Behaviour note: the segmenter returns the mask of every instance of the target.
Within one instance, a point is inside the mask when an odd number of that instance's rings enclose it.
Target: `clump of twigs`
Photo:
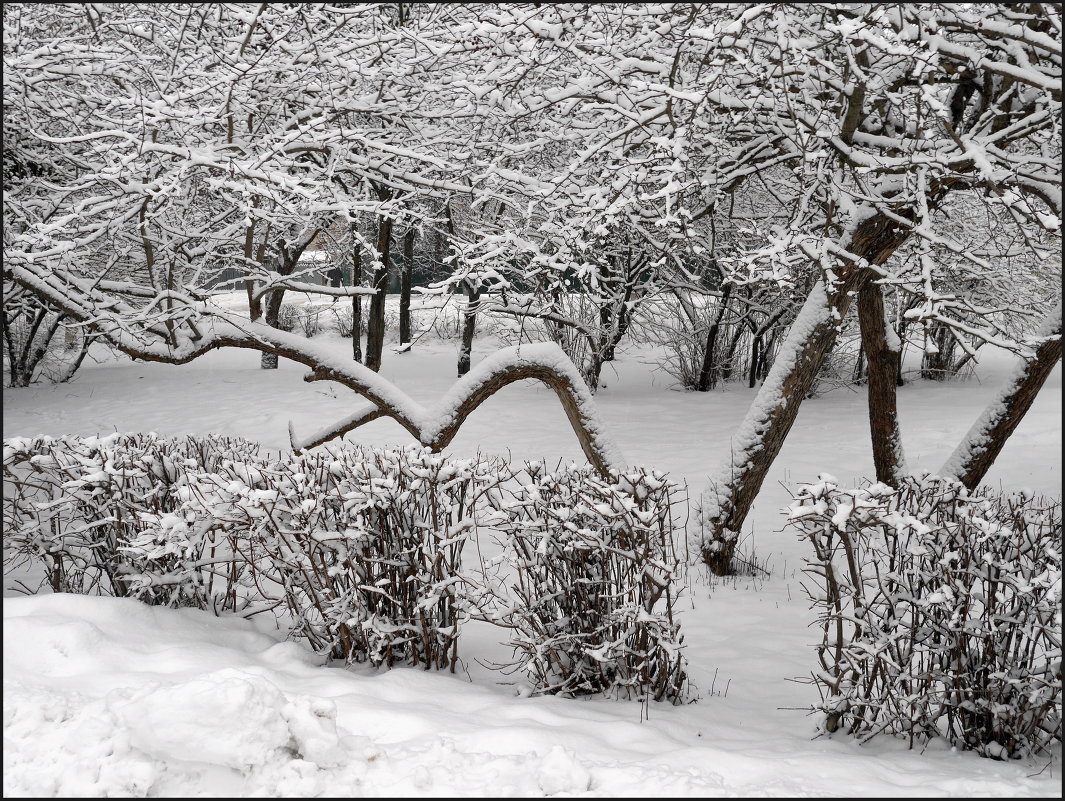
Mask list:
[[[805,587],[817,611],[823,639],[818,649],[820,665],[811,678],[821,692],[825,732],[844,731],[865,741],[881,733],[906,736],[911,746],[944,736],[952,745],[998,759],[1035,756],[1061,740],[1061,503],[1019,494],[996,495],[986,490],[970,493],[957,481],[927,475],[907,478],[897,490],[882,484],[842,490],[829,476],[800,490],[790,510],[791,523],[814,548],[804,572],[813,580]]]
[[[525,464],[529,478],[504,502],[496,501],[501,514],[493,524],[506,535],[505,548],[514,577],[503,591],[505,605],[495,620],[511,628],[516,661],[508,667],[526,672],[538,693],[574,695],[601,693],[626,698],[648,698],[679,703],[684,699],[687,685],[679,626],[673,615],[680,564],[675,548],[675,507],[680,500],[677,486],[668,482],[663,474],[639,469],[603,479],[588,466],[571,465],[552,473],[541,463]]]
[[[452,460],[417,446],[402,448],[339,448],[293,456],[276,464],[263,490],[224,474],[203,477],[205,508],[212,515],[248,530],[248,550],[241,555],[254,570],[263,597],[283,599],[294,620],[293,634],[306,638],[315,650],[345,661],[391,666],[397,662],[430,668],[456,670],[459,630],[471,613],[462,572],[462,550],[476,528],[475,512],[480,494],[497,482],[496,470],[489,460]]]
[[[239,439],[222,437],[163,439],[154,434],[114,434],[106,437],[14,438],[4,441],[3,470],[5,487],[3,508],[5,569],[19,568],[35,561],[43,567],[44,577],[39,586],[22,588],[31,593],[47,585],[52,591],[136,598],[150,604],[232,611],[247,610],[252,599],[242,589],[243,565],[235,558],[235,532],[187,508],[189,475],[218,470],[235,459],[242,463],[259,459],[259,446]]]

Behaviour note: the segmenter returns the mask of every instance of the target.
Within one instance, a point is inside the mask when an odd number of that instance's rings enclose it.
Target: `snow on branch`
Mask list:
[[[498,351],[461,379],[433,408],[426,410],[394,384],[358,362],[335,359],[335,355],[317,343],[258,322],[252,322],[217,307],[198,309],[200,326],[192,334],[180,334],[162,327],[136,328],[137,312],[119,301],[105,299],[85,281],[68,274],[60,278],[47,268],[25,262],[8,264],[13,279],[77,319],[102,333],[119,349],[144,360],[175,364],[186,363],[211,350],[232,346],[276,354],[312,368],[306,380],[330,380],[342,384],[372,403],[304,441],[289,432],[295,451],[323,443],[384,415],[395,420],[422,444],[438,451],[450,443],[465,420],[481,403],[507,385],[525,379],[540,380],[556,392],[588,460],[602,473],[625,466],[621,454],[609,435],[590,391],[571,361],[554,342],[517,346]]]

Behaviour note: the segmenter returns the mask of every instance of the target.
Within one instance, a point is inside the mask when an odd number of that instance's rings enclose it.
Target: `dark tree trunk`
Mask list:
[[[734,541],[759,491],[795,420],[802,402],[812,388],[818,372],[838,338],[839,321],[845,319],[851,300],[851,293],[859,287],[864,276],[856,265],[849,263],[838,268],[836,283],[826,288],[820,281],[808,297],[783,346],[782,351],[740,427],[748,435],[734,450],[727,464],[704,496],[704,518],[710,541]],[[909,231],[882,215],[876,215],[860,224],[852,239],[850,250],[874,265],[882,264],[907,237]]]
[[[695,387],[696,391],[706,392],[712,389],[716,383],[715,358],[717,340],[723,318],[726,313],[732,285],[726,285],[723,289],[717,314],[714,321],[708,331],[702,362]]]
[[[411,342],[411,317],[410,313],[411,283],[414,258],[414,246],[415,232],[412,226],[405,234],[403,241],[403,263],[400,276],[399,323],[399,338],[400,346]]]
[[[362,297],[358,295],[352,295],[352,353],[354,361],[361,362],[363,357],[362,340]],[[363,273],[362,253],[357,239],[353,238],[353,249],[352,262],[353,266],[352,279],[352,286],[361,286],[364,278]],[[354,223],[351,229],[355,230]]]
[[[1038,346],[1034,359],[1026,362],[1016,370],[1006,387],[990,405],[949,459],[941,473],[957,477],[969,490],[975,489],[987,473],[1007,441],[1031,406],[1037,394],[1061,357],[1062,350],[1061,333],[1061,304],[1044,322],[1039,335],[1054,338]]]
[[[377,245],[380,263],[373,275],[373,288],[377,291],[370,302],[366,348],[366,366],[374,371],[379,371],[381,367],[385,333],[385,312],[387,287],[389,274],[392,219],[388,217],[381,217],[378,224],[378,240]]]
[[[854,368],[852,374],[852,383],[859,385],[865,381],[866,377],[866,363],[865,344],[860,342]]]
[[[467,297],[467,307],[464,314],[460,349],[457,367],[457,371],[459,378],[469,372],[471,365],[472,348],[476,326],[476,312],[480,294],[472,283],[468,283],[466,287]]]
[[[759,333],[752,338],[751,355],[749,369],[749,388],[754,388],[756,384],[758,373],[758,369],[760,354],[760,348],[763,336]]]
[[[858,311],[863,350],[867,356],[868,374],[868,410],[873,457],[877,481],[897,487],[906,470],[897,411],[896,395],[899,354],[888,347],[887,326],[881,286],[875,282],[875,275],[868,275],[858,294]]]
[[[264,320],[266,324],[274,328],[278,328],[279,314],[284,295],[284,290],[275,290],[268,293],[266,297]],[[278,354],[264,351],[261,355],[261,369],[278,369]]]

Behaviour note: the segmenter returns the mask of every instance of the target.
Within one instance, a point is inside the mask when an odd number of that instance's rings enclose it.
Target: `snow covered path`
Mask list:
[[[200,612],[151,608],[120,599],[63,596],[14,597],[6,575],[4,609],[4,793],[11,796],[129,795],[654,796],[1060,796],[1061,754],[1037,763],[1000,763],[932,744],[923,754],[885,737],[862,747],[844,737],[814,739],[814,720],[801,711],[815,699],[812,686],[792,682],[814,666],[812,617],[798,580],[803,547],[791,531],[780,532],[787,492],[775,482],[811,480],[822,470],[848,482],[871,472],[863,394],[841,390],[807,402],[748,523],[760,556],[771,559],[771,578],[710,581],[701,569],[693,570],[680,608],[697,702],[679,708],[623,702],[526,697],[518,680],[481,666],[508,658],[504,632],[471,623],[459,646],[468,671],[453,676],[403,668],[384,672],[323,666],[302,645],[284,642],[271,621],[221,620]],[[301,382],[303,370],[289,363],[274,374],[258,370],[255,354],[221,352],[180,368],[120,360],[88,365],[72,384],[4,392],[4,436],[144,430],[235,434],[284,448],[288,419],[305,431],[344,415],[353,401],[343,389]],[[630,460],[670,471],[697,491],[729,447],[729,436],[752,396],[744,386],[704,395],[668,391],[639,354],[623,356],[598,397],[607,424]],[[512,386],[476,411],[448,451],[462,457],[476,452],[579,459],[582,455],[553,393],[536,384]],[[1004,377],[1008,362],[989,360],[982,382],[910,384],[901,391],[900,403],[910,467],[937,470]],[[1061,495],[1061,371],[1059,366],[987,481]],[[402,356],[386,354],[384,373],[423,403],[439,397],[453,381],[454,350],[445,343],[430,343]],[[396,423],[380,420],[348,437],[372,444],[410,441]]]

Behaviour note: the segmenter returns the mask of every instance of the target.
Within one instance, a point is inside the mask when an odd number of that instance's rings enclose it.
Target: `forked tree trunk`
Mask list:
[[[365,365],[375,372],[380,370],[382,360],[385,332],[385,318],[386,298],[390,261],[390,245],[393,220],[388,217],[379,218],[377,247],[380,262],[374,272],[372,286],[376,291],[370,303],[367,336]]]
[[[820,279],[807,298],[733,442],[733,451],[728,463],[711,482],[703,497],[702,516],[704,531],[712,541],[734,542],[755,499],[797,416],[800,405],[811,389],[818,372],[835,343],[851,302],[851,293],[859,288],[866,275],[855,264],[849,263],[836,269],[836,281],[828,287]],[[877,215],[862,222],[852,237],[849,250],[874,265],[882,264],[907,237],[908,231],[884,216]]]
[[[415,232],[413,226],[404,234],[403,245],[403,263],[400,275],[399,324],[399,345],[404,345],[411,342],[411,319],[410,310],[412,274],[414,258],[414,246]]]
[[[897,488],[906,471],[898,418],[896,396],[898,365],[901,354],[889,347],[885,311],[881,286],[875,282],[875,275],[870,275],[860,289],[858,295],[858,313],[863,351],[866,355],[868,380],[867,391],[871,440],[876,480]]]
[[[1052,338],[1037,347],[1034,359],[1019,364],[1004,388],[972,427],[942,469],[941,474],[958,478],[969,490],[975,489],[986,474],[1007,441],[1031,406],[1037,394],[1061,357],[1062,348],[1061,335],[1062,308],[1060,304],[1044,319],[1037,335]]]

